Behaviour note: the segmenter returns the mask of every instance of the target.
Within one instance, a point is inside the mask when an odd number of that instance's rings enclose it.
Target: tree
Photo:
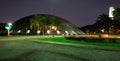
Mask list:
[[[46,17],[43,15],[35,15],[34,17],[36,20],[39,28],[40,27],[42,31],[43,36],[45,33],[45,29],[46,21]]]
[[[120,8],[117,8],[113,11],[114,19],[113,25],[115,30],[114,32],[118,32],[116,31],[120,29]]]
[[[50,26],[50,30],[52,33],[53,34],[54,34],[57,29],[58,31],[58,28],[61,28],[59,26],[61,22],[60,21],[59,19],[54,16],[48,16],[47,18],[48,22],[48,26]],[[52,26],[56,27],[54,28],[56,29],[52,29]],[[53,30],[54,32],[52,32]]]
[[[110,27],[112,26],[112,20],[107,16],[109,15],[103,14],[99,16],[95,24],[96,24],[96,26],[100,29],[104,29],[108,32]]]
[[[6,30],[5,29],[5,27],[6,23],[0,23],[0,31]]]
[[[33,17],[31,18],[30,19],[30,26],[31,30],[35,30],[39,29],[39,22]]]
[[[120,20],[120,8],[116,8],[113,12],[114,18],[114,20]]]
[[[109,29],[112,25],[112,21],[113,22],[108,16],[109,15],[104,14],[100,14],[102,15],[98,15],[100,16],[98,17],[96,22],[94,24],[85,26],[86,27],[82,27],[82,30],[83,28],[84,32],[88,32],[89,31],[91,33],[100,33],[103,28],[107,34],[109,30]]]
[[[45,34],[45,30],[46,32],[49,28],[51,31],[51,27],[54,26],[58,27],[60,23],[61,22],[57,20],[60,20],[58,19],[54,16],[50,16],[40,15],[36,15],[32,18],[31,18],[30,22],[31,20],[31,30],[34,26],[35,29],[37,23],[39,26],[36,27],[40,27],[40,28],[42,32],[42,34]]]

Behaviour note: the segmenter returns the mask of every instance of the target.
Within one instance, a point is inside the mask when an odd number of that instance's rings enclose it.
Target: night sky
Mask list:
[[[82,26],[89,25],[95,23],[96,20],[99,15],[103,13],[108,14],[109,8],[109,6],[120,7],[120,0],[0,0],[0,22],[4,22],[8,23],[9,22],[13,22],[17,20],[26,16],[29,16],[35,14],[49,14],[53,15],[58,16],[67,20],[68,20],[74,24],[80,27]]]

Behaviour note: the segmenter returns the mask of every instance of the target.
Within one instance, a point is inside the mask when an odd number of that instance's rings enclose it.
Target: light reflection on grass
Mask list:
[[[60,42],[68,43],[81,44],[90,45],[103,46],[107,46],[116,47],[120,47],[120,43],[111,43],[99,42],[88,42],[75,40],[70,40],[66,39],[63,37],[44,37],[42,38],[38,38],[38,40],[43,40],[47,41]]]

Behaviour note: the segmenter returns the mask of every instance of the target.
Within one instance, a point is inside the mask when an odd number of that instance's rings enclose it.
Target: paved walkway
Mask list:
[[[120,53],[119,49],[118,48],[114,48],[117,49],[119,50],[115,50],[111,47],[104,47],[105,49],[102,48],[98,46],[86,45],[77,44],[67,43],[54,42],[46,41],[41,41],[43,40],[39,41],[32,38],[36,38],[40,36],[34,36],[36,37],[31,36],[33,37],[23,37],[25,38],[19,37],[11,37],[8,39],[1,38],[0,41],[0,61],[120,61]]]
[[[53,36],[49,35],[47,36],[22,36],[18,37],[20,36],[13,37],[15,36],[9,37],[0,37],[0,41],[3,40],[5,41],[10,40],[27,40],[36,42],[49,43],[54,44],[65,45],[77,47],[90,48],[97,49],[106,50],[110,50],[113,51],[111,50],[116,51],[120,51],[120,48],[118,47],[102,46],[89,45],[79,44],[67,43],[59,42],[47,41],[43,41],[42,40],[40,41],[35,39],[38,38],[48,37],[48,38]],[[54,36],[57,37],[63,37],[61,36]],[[97,35],[93,35],[91,36],[95,36]],[[86,36],[85,34],[84,36]]]

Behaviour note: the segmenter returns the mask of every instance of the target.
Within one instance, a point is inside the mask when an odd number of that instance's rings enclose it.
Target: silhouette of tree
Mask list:
[[[107,33],[109,32],[109,28],[112,26],[113,22],[108,16],[109,15],[103,14],[102,14],[100,15],[99,16],[94,24],[85,26],[86,27],[82,27],[82,29],[84,32],[88,32],[89,31],[91,33],[100,33],[102,29],[104,29],[106,34]]]
[[[115,30],[116,28],[116,31],[115,32],[120,29],[120,8],[116,8],[113,13],[114,17],[114,21],[113,24]]]
[[[112,26],[112,20],[107,16],[109,15],[103,14],[99,16],[95,24],[96,24],[96,26],[100,29],[104,29],[108,32],[110,27]]]
[[[35,18],[37,22],[36,23],[39,29],[39,26],[41,30],[43,35],[45,34],[45,30],[46,22],[46,17],[43,15],[35,15],[34,18]]]
[[[120,20],[120,8],[116,8],[113,12],[114,18],[114,20]]]
[[[5,29],[5,27],[6,23],[0,23],[0,31],[6,30]]]

